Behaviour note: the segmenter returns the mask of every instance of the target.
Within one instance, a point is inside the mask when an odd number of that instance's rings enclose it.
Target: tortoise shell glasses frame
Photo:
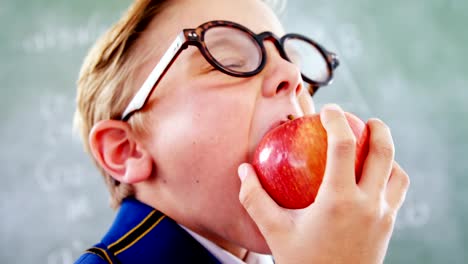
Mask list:
[[[309,92],[313,95],[322,86],[330,84],[333,79],[333,72],[339,65],[339,61],[336,55],[330,52],[308,37],[298,34],[287,34],[280,38],[268,31],[256,34],[242,25],[228,21],[217,20],[204,23],[195,29],[185,29],[180,32],[146,79],[126,108],[121,117],[121,121],[127,121],[133,113],[143,108],[156,86],[175,61],[180,53],[190,45],[197,47],[205,59],[217,70],[233,77],[251,77],[262,71],[266,63],[266,50],[264,44],[264,40],[271,40],[274,44],[282,58],[295,64],[302,64],[295,59],[297,51],[284,47],[290,42],[297,42],[309,49],[309,55],[313,55],[318,64],[321,76],[318,78],[312,77],[301,70],[302,79],[309,84]],[[223,62],[225,56],[236,57],[233,64],[231,59],[227,64]],[[219,32],[220,29],[222,33],[217,35],[209,32]],[[236,42],[235,48],[230,46],[232,42]],[[257,54],[248,54],[253,52]]]

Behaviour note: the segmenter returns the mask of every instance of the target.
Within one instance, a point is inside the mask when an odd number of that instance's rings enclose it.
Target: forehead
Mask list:
[[[170,0],[169,6],[151,22],[148,29],[149,41],[153,40],[156,38],[160,40],[166,40],[168,45],[179,32],[185,28],[194,28],[205,22],[215,20],[226,20],[242,24],[254,32],[259,33],[265,31],[271,31],[280,36],[285,33],[278,19],[272,10],[261,0]],[[159,40],[159,44],[163,44]]]
[[[217,20],[226,20],[238,23],[248,28],[257,34],[264,31],[270,31],[274,33],[278,36],[284,35],[284,31],[280,22],[272,10],[261,0],[167,0],[168,4],[150,23],[144,33],[139,39],[136,46],[137,53],[145,57],[143,64],[139,64],[139,69],[133,77],[136,86],[141,85],[153,68],[181,30],[188,28],[194,28],[208,21]],[[196,51],[192,50],[190,51],[185,51],[178,60],[183,60],[183,57]]]

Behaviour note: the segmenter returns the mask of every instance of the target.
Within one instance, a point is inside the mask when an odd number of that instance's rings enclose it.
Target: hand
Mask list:
[[[277,205],[262,188],[251,164],[242,164],[239,168],[239,176],[242,182],[239,199],[257,225],[268,243],[276,262],[280,264],[331,263],[383,263],[398,211],[404,200],[409,184],[409,178],[394,160],[394,147],[390,131],[384,123],[376,119],[368,120],[370,132],[369,153],[365,162],[360,182],[356,184],[354,175],[355,139],[342,110],[336,105],[322,109],[321,120],[327,132],[328,138],[327,164],[323,181],[314,203],[306,208],[298,210],[285,209]]]

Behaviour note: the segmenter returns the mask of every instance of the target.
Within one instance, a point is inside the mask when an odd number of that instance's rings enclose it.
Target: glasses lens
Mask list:
[[[320,52],[317,47],[310,43],[305,40],[297,38],[287,38],[284,43],[284,49],[289,59],[296,65],[301,69],[301,73],[309,79],[315,82],[319,82],[320,83],[328,81],[331,75],[325,56]]]
[[[247,73],[255,71],[260,66],[262,57],[261,49],[255,39],[248,33],[236,28],[220,26],[211,28],[205,32],[204,39],[205,44],[208,51],[217,63],[230,72],[243,73]]]

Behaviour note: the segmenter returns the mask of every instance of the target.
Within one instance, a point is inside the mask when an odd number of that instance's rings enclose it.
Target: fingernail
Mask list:
[[[248,169],[246,164],[241,164],[238,168],[238,175],[241,181],[242,183],[246,177],[248,173]]]
[[[341,107],[336,104],[327,104],[322,108],[325,110],[341,111],[342,111]]]

